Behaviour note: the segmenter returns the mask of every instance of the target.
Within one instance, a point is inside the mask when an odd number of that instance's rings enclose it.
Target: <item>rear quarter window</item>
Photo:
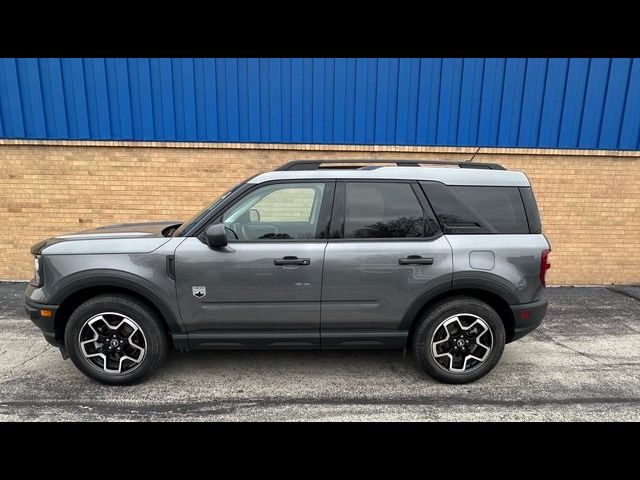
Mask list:
[[[542,233],[542,227],[538,208],[532,189],[529,187],[520,187],[519,189],[523,200],[528,220],[530,233],[534,234],[538,234]]]
[[[523,201],[518,187],[466,186],[450,186],[437,182],[420,182],[445,233],[454,234],[526,234],[530,233]]]

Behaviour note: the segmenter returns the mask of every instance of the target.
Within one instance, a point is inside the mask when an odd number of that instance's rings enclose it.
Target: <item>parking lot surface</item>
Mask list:
[[[543,326],[525,338],[506,346],[501,362],[489,375],[471,385],[453,386],[436,383],[420,371],[411,355],[403,356],[402,351],[217,351],[184,353],[172,352],[163,367],[139,386],[106,387],[85,378],[69,360],[63,360],[57,349],[47,344],[38,329],[28,320],[23,308],[24,283],[0,283],[0,421],[110,420],[256,420],[289,421],[312,420],[406,420],[497,421],[522,420],[551,421],[582,420],[640,420],[640,287],[562,287],[546,289],[550,305]]]

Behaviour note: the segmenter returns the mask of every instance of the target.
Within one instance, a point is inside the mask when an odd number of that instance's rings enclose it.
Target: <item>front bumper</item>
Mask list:
[[[511,341],[517,340],[523,337],[538,327],[541,323],[547,311],[548,303],[546,300],[537,300],[539,301],[517,305],[511,305],[510,307],[513,313],[514,323],[514,334]]]
[[[41,304],[25,297],[25,311],[32,321],[42,332],[48,343],[57,347],[62,346],[56,340],[54,322],[55,316],[59,307],[58,305],[51,305]],[[41,316],[40,311],[44,309],[52,312],[51,316],[47,317]]]

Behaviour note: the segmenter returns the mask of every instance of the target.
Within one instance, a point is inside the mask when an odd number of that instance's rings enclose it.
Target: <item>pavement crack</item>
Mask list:
[[[571,351],[590,360],[599,364],[603,363],[595,356],[587,354],[579,350],[573,348],[561,342],[549,335],[539,330],[532,333],[533,337],[539,338],[541,337],[551,342],[556,345]]]
[[[16,369],[23,366],[38,357],[42,355],[48,351],[50,347],[47,344],[44,349],[40,352],[28,358],[20,364],[16,365],[9,370],[8,373],[10,375]]]

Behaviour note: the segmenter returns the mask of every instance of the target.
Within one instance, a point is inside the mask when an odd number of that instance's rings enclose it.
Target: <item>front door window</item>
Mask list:
[[[318,238],[318,221],[325,187],[324,183],[289,183],[285,184],[273,184],[259,188],[247,195],[223,214],[222,220],[227,230],[229,241],[297,240],[312,240]]]

